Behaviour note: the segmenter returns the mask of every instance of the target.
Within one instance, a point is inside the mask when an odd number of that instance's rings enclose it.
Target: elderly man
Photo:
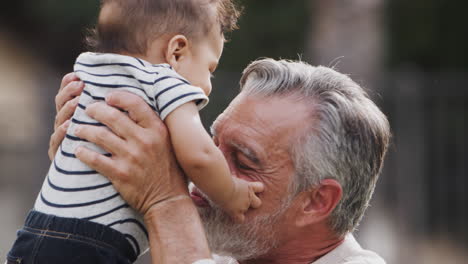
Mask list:
[[[110,179],[128,203],[143,214],[148,227],[153,263],[190,263],[210,256],[210,250],[217,254],[231,257],[242,263],[385,263],[376,253],[362,249],[351,234],[359,223],[368,205],[380,172],[390,137],[389,125],[385,116],[369,98],[362,88],[346,76],[326,67],[314,67],[303,62],[264,59],[253,62],[245,69],[241,81],[241,92],[212,125],[213,139],[227,159],[233,176],[264,183],[265,188],[261,195],[262,207],[247,211],[245,223],[235,223],[195,187],[189,195],[182,175],[171,152],[166,129],[162,123],[139,98],[121,93],[114,93],[106,99],[107,103],[96,104],[87,108],[87,114],[110,127],[81,126],[76,135],[101,146],[114,155],[107,157],[83,148],[76,152],[77,157]],[[57,100],[58,112],[56,131],[51,140],[51,155],[55,152],[67,126],[65,121],[76,106],[76,100],[69,100],[79,94],[82,88],[71,74],[65,78]],[[115,108],[128,111],[123,113]]]

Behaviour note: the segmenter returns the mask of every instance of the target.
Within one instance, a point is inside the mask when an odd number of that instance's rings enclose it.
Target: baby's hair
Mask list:
[[[92,52],[117,53],[124,52],[132,54],[145,54],[150,43],[163,34],[182,34],[189,38],[196,39],[209,32],[216,23],[220,26],[222,34],[238,29],[237,22],[241,12],[233,0],[101,0],[101,11],[98,22],[95,28],[91,30],[86,42]]]

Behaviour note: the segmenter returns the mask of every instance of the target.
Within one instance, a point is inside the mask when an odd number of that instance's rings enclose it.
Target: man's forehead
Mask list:
[[[212,126],[213,136],[220,132],[218,131],[225,128],[230,131],[229,137],[245,140],[254,140],[258,142],[262,142],[274,140],[278,144],[283,143],[288,145],[291,141],[292,137],[296,137],[302,132],[304,127],[307,125],[310,118],[309,111],[306,104],[288,98],[272,97],[265,98],[241,95],[235,98],[228,108],[216,119]]]

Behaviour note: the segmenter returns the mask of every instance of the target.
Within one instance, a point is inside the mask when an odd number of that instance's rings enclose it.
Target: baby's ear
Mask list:
[[[169,39],[168,44],[166,51],[165,58],[166,56],[166,61],[176,70],[177,70],[177,66],[181,59],[188,55],[189,51],[188,39],[183,35],[176,35]]]

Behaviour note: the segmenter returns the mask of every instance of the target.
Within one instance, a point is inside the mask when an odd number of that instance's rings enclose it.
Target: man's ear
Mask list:
[[[180,60],[185,58],[189,53],[190,52],[188,39],[183,35],[176,35],[171,38],[170,38],[168,42],[166,51],[164,55],[167,62],[177,71]]]
[[[331,179],[325,179],[320,182],[319,186],[313,188],[300,194],[301,204],[299,208],[298,216],[296,219],[296,225],[301,227],[320,222],[328,218],[328,217],[337,206],[342,197],[342,188],[340,184],[335,180]]]

